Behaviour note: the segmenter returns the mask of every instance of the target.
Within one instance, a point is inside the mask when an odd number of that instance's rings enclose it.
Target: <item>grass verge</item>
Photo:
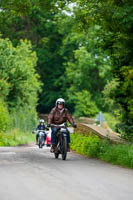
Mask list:
[[[76,133],[77,134],[71,134],[71,149],[83,155],[85,155],[92,158],[97,158],[110,163],[112,164],[119,165],[125,167],[133,168],[133,145],[123,144],[112,144],[107,140],[102,140],[97,137],[92,135],[86,136],[85,135]]]
[[[31,142],[35,141],[35,136],[31,134],[33,133],[28,132],[25,132],[25,133],[20,130],[21,129],[13,129],[12,131],[4,133],[5,132],[1,133],[0,134],[0,146],[16,146],[22,144],[27,144]]]

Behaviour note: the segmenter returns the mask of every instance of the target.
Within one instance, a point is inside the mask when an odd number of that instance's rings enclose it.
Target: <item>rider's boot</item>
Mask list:
[[[70,152],[70,145],[68,143],[67,152]]]
[[[51,147],[50,152],[53,153],[54,153],[55,149],[55,144],[52,144]]]

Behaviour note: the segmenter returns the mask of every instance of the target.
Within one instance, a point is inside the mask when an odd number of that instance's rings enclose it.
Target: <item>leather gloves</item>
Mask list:
[[[73,123],[71,124],[73,128],[77,128],[77,125]]]

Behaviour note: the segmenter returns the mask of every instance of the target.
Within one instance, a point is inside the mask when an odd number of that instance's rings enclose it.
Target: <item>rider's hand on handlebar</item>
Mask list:
[[[47,127],[51,127],[50,123],[49,125],[48,123]]]
[[[60,125],[59,127],[57,124],[56,129],[60,129]]]
[[[73,123],[72,122],[72,127],[75,128],[77,128],[77,125]]]

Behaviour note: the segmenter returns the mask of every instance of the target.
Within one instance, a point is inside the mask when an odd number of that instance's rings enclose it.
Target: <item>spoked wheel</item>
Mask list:
[[[60,152],[59,154],[59,150],[58,147],[59,149],[59,144],[57,144],[55,148],[55,150],[54,154],[56,159],[58,159]]]
[[[61,151],[62,156],[62,160],[66,160],[67,154],[67,139],[68,138],[64,137],[62,139],[62,153]]]
[[[42,148],[43,147],[43,143],[42,138],[39,138],[38,145],[39,143],[39,148]]]

